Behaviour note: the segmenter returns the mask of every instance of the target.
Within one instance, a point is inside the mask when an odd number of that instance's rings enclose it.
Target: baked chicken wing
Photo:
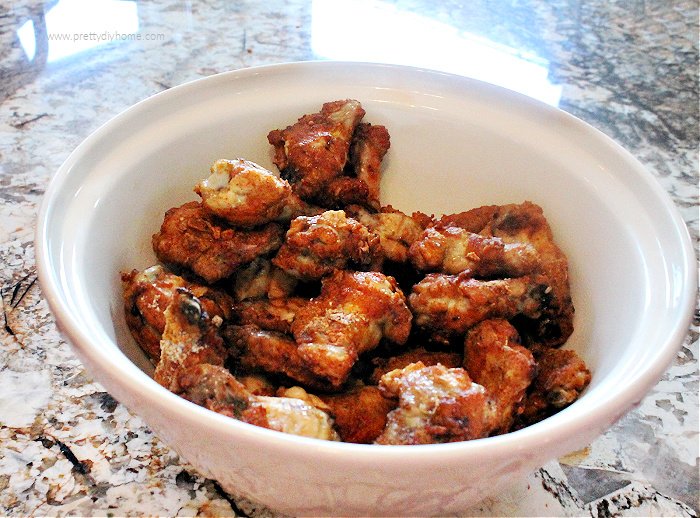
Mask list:
[[[410,216],[390,206],[382,207],[379,212],[372,212],[360,206],[355,205],[345,208],[346,213],[379,236],[380,247],[383,258],[398,263],[405,263],[408,259],[410,246],[420,238],[424,230],[432,221],[430,217],[417,211]]]
[[[273,252],[281,246],[284,231],[281,226],[275,223],[270,223],[255,229],[233,228],[213,216],[198,202],[190,202],[178,207],[169,209],[166,213],[159,232],[153,235],[152,242],[154,251],[160,261],[188,268],[209,283],[214,283],[230,276],[236,269],[260,256]]]
[[[538,254],[534,247],[527,243],[506,243],[499,238],[473,233],[457,227],[430,227],[425,230],[419,239],[412,244],[409,253],[412,264],[420,271],[437,271],[449,274],[457,274],[461,272],[467,272],[475,277],[519,277],[537,271],[541,266]]]
[[[344,268],[349,264],[368,267],[378,258],[379,238],[356,220],[347,217],[343,211],[327,211],[317,216],[309,217],[302,216],[293,220],[286,234],[284,243],[272,261],[274,265],[291,275],[303,280],[312,280],[319,279],[335,270]]]
[[[334,387],[343,385],[359,355],[376,347],[382,339],[395,344],[405,344],[410,332],[412,317],[403,294],[398,288],[394,279],[378,272],[355,272],[338,270],[323,280],[320,294],[298,310],[292,325],[292,332],[298,345],[299,353],[316,372],[326,377]]]
[[[520,344],[520,338],[517,331],[506,319],[489,319],[481,322],[469,330],[465,343],[464,366],[473,381],[483,386],[494,401],[496,409],[496,427],[493,433],[505,433],[511,428],[518,409],[536,373],[536,365],[532,353]]]
[[[338,436],[333,427],[332,419],[324,412],[300,399],[287,397],[261,396],[253,394],[229,372],[223,367],[207,364],[201,364],[191,367],[182,373],[179,380],[180,394],[187,399],[208,409],[251,424],[287,433],[326,440],[338,440]]]
[[[268,133],[268,140],[275,150],[274,163],[279,169],[283,178],[291,183],[295,193],[305,200],[310,201],[332,180],[341,175],[347,161],[352,137],[356,127],[366,112],[357,100],[340,100],[323,104],[320,113],[304,115],[294,124],[282,130],[277,129]]]
[[[160,264],[140,271],[123,272],[121,276],[125,309],[125,318],[130,331],[135,340],[153,362],[157,363],[160,357],[160,343],[166,323],[165,311],[172,301],[177,288],[186,288],[197,298],[208,315],[226,320],[232,316],[233,300],[224,292],[214,288],[191,282],[166,270]]]
[[[539,421],[550,416],[574,402],[588,385],[591,379],[591,374],[585,363],[575,351],[567,349],[556,349],[545,347],[535,347],[535,356],[537,363],[537,375],[534,380],[523,405],[522,413],[519,417],[519,428]]]
[[[211,317],[204,309],[201,301],[185,288],[177,288],[164,314],[166,324],[161,341],[160,350],[160,358],[154,373],[154,379],[163,386],[176,393],[180,391],[179,378],[180,374],[190,367],[203,363],[215,365],[223,365],[226,355],[226,351],[223,341],[218,332],[222,322],[221,317]]]
[[[383,125],[374,125],[367,123],[359,123],[354,133],[349,155],[349,163],[357,179],[367,186],[367,192],[366,201],[361,204],[380,209],[380,187],[381,165],[383,159],[390,147],[390,138],[388,130]]]
[[[414,286],[408,301],[414,313],[416,326],[442,336],[462,335],[479,322],[489,318],[502,318],[509,319],[520,314],[536,319],[540,314],[548,298],[549,287],[544,277],[538,275],[492,280],[479,280],[463,275],[430,274]]]
[[[460,227],[468,231],[499,238],[506,244],[529,244],[537,251],[542,272],[551,288],[550,300],[540,316],[529,326],[535,342],[555,347],[564,343],[573,331],[574,306],[571,299],[567,260],[564,254],[554,241],[551,229],[543,213],[542,208],[533,203],[527,201],[520,204],[494,205],[480,207],[464,212],[445,216],[440,220],[439,225]]]
[[[488,436],[494,428],[495,418],[494,404],[482,386],[472,382],[466,371],[461,368],[448,368],[442,365],[426,366],[420,362],[386,373],[381,379],[380,388],[389,396],[399,398],[398,408],[389,413],[386,428],[376,440],[376,444],[406,445],[453,442],[475,439]]]

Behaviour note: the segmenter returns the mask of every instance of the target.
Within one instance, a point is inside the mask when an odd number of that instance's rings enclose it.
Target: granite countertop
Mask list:
[[[272,510],[228,496],[215,481],[204,479],[93,380],[58,332],[36,280],[33,235],[37,211],[49,179],[72,150],[97,127],[137,101],[177,84],[223,71],[271,63],[320,59],[372,60],[416,65],[468,75],[520,90],[578,116],[621,143],[646,166],[676,203],[696,245],[698,241],[698,1],[519,0],[488,1],[370,0],[201,1],[21,0],[0,6],[0,276],[2,303],[0,338],[0,515],[176,515],[277,516]],[[548,463],[503,493],[465,511],[464,515],[502,516],[698,516],[698,313],[672,366],[642,403],[586,449]],[[369,25],[358,33],[357,22]]]

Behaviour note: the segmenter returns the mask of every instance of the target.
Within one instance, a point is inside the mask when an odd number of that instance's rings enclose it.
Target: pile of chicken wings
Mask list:
[[[486,206],[439,217],[415,212],[410,215],[380,202],[381,165],[391,143],[386,127],[363,122],[365,111],[356,99],[324,103],[318,113],[305,115],[286,128],[268,133],[279,175],[245,159],[218,159],[194,189],[200,199],[168,210],[151,244],[160,263],[142,271],[121,272],[126,320],[133,336],[155,366],[154,378],[160,384],[193,403],[244,422],[284,432],[327,440],[394,445],[462,441],[505,433],[535,423],[571,404],[587,386],[592,376],[576,352],[561,348],[573,330],[573,314],[566,257],[555,243],[541,208],[530,202]]]

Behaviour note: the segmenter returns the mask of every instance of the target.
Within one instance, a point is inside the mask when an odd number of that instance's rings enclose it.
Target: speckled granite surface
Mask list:
[[[156,3],[101,0],[19,1],[0,6],[0,275],[2,306],[0,337],[0,514],[13,516],[176,515],[276,516],[273,511],[227,496],[216,483],[201,477],[90,378],[58,333],[36,281],[32,241],[37,210],[50,177],[74,147],[100,125],[135,102],[171,86],[222,71],[261,64],[312,59],[376,59],[445,69],[497,82],[559,105],[619,141],[649,168],[677,204],[697,246],[698,230],[698,2],[687,1],[519,0],[454,2],[408,1],[189,1],[167,0]],[[700,509],[698,475],[698,321],[697,317],[672,367],[642,403],[588,448],[546,465],[508,491],[464,513],[479,516],[697,516]],[[375,40],[379,35],[346,40],[352,29],[337,28],[332,39],[324,29],[342,9],[379,21],[393,39]],[[451,34],[475,53],[498,50],[504,60],[469,59],[442,46],[439,39],[409,35],[416,23]],[[106,35],[101,45],[77,51],[58,39],[84,32]],[[532,78],[503,73],[518,60],[534,66]]]

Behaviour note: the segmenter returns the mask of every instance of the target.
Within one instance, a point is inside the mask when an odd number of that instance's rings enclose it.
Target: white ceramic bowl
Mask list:
[[[135,105],[100,128],[75,150],[51,181],[39,218],[37,244],[40,282],[60,327],[89,371],[111,394],[146,421],[158,435],[207,476],[217,479],[225,489],[292,514],[443,514],[461,510],[557,456],[585,446],[639,402],[667,368],[686,333],[696,295],[695,261],[686,229],[668,196],[634,158],[599,132],[571,116],[513,92],[462,77],[406,67],[326,62],[313,62],[254,68],[226,73],[176,87]],[[589,388],[575,404],[543,422],[510,434],[470,442],[420,446],[381,446],[334,443],[287,435],[242,423],[196,406],[168,392],[149,377],[148,363],[129,335],[122,313],[119,270],[150,266],[155,260],[149,237],[159,227],[165,209],[196,198],[191,189],[216,158],[245,157],[274,170],[266,133],[318,109],[324,101],[356,97],[367,111],[366,121],[387,125],[392,141],[382,182],[383,201],[404,210],[444,214],[481,205],[531,201],[542,205],[558,242],[569,258],[577,328],[567,344],[583,357],[594,374]]]

